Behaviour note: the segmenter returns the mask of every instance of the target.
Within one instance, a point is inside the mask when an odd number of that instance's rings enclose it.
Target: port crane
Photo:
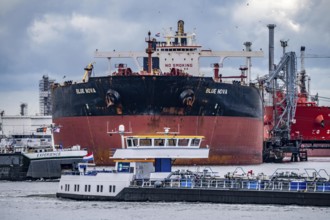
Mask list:
[[[287,46],[287,41],[282,40],[281,45],[283,49],[283,55],[280,61],[276,66],[274,63],[274,28],[277,27],[273,24],[268,25],[269,31],[269,74],[259,79],[259,83],[263,89],[262,92],[266,91],[268,93],[272,95],[272,105],[268,106],[268,110],[272,112],[272,126],[270,126],[269,135],[264,142],[263,155],[263,159],[265,162],[270,161],[282,161],[285,153],[292,153],[291,160],[297,161],[299,156],[300,160],[307,160],[307,153],[300,151],[300,143],[296,140],[291,140],[290,132],[292,123],[294,123],[297,104],[297,96],[298,92],[297,79],[297,69],[296,56],[295,52],[286,52],[285,50]]]
[[[300,102],[300,99],[308,100],[309,90],[309,85],[306,89],[306,72],[304,67],[305,47],[301,47],[301,71],[297,73],[297,65],[296,61],[297,57],[294,52],[285,52],[287,45],[287,41],[281,41],[281,45],[283,48],[283,55],[280,61],[277,65],[274,65],[274,31],[275,25],[268,25],[269,31],[269,74],[258,79],[262,90],[262,94],[265,98],[264,91],[271,95],[271,106],[265,106],[266,115],[265,122],[268,132],[265,138],[263,152],[263,159],[265,162],[270,161],[276,161],[281,162],[284,157],[285,153],[291,153],[291,161],[298,161],[298,157],[302,161],[307,160],[307,149],[330,149],[330,142],[327,140],[314,140],[304,139],[298,136],[292,135],[291,126],[296,123],[295,115],[297,107],[297,103]],[[324,122],[321,118],[319,124],[324,127]],[[328,146],[319,146],[323,144]]]

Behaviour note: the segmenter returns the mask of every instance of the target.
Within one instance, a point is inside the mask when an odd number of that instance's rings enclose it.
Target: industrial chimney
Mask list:
[[[274,71],[274,28],[277,26],[274,24],[270,24],[266,26],[269,28],[269,72]]]

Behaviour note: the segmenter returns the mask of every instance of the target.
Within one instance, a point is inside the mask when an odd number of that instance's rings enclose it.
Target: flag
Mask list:
[[[154,35],[157,37],[160,37],[160,33],[158,33]]]
[[[94,161],[93,153],[89,153],[83,157],[83,160],[86,161]]]
[[[58,133],[60,132],[60,127],[54,127],[53,130],[53,132]]]

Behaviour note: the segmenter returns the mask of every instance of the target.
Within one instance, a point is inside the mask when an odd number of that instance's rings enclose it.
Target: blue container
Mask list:
[[[191,189],[192,183],[191,179],[185,179],[187,180],[182,179],[184,180],[180,180],[180,187],[190,187]]]
[[[317,185],[316,190],[316,191],[323,192],[329,192],[330,190],[330,183],[322,183],[324,184]]]
[[[247,184],[248,189],[258,189],[258,181],[252,181],[248,182],[248,186]]]
[[[290,182],[289,190],[291,191],[306,190],[307,188],[307,182],[293,181],[295,182]]]

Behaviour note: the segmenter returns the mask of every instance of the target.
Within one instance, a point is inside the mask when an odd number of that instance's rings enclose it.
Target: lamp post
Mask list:
[[[3,125],[3,119],[4,111],[3,109],[0,113],[1,118],[1,122],[0,126],[2,137],[4,136]]]

